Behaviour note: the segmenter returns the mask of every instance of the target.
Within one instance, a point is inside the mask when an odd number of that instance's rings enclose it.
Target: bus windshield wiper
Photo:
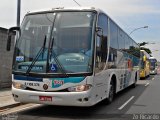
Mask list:
[[[51,60],[52,55],[53,57],[55,62],[58,66],[58,67],[63,75],[65,76],[63,77],[69,77],[66,72],[63,66],[58,59],[56,54],[53,49],[54,39],[54,37],[51,42],[51,46],[49,52],[50,52],[49,55],[50,53],[49,58],[50,62]]]
[[[36,56],[33,60],[32,62],[28,68],[26,72],[26,75],[28,75],[32,69],[32,68],[38,59],[41,54],[42,54],[42,58],[43,57],[45,49],[46,41],[47,37],[46,39],[46,34],[44,40],[43,45],[39,51]]]

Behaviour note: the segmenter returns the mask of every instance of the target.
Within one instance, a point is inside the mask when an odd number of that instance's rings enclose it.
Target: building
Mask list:
[[[13,49],[14,44],[14,40],[12,40],[11,47],[11,51],[6,51],[7,39],[7,33],[8,29],[2,28],[0,26],[0,89],[3,88],[7,87],[11,87],[12,82],[11,81],[12,65]]]

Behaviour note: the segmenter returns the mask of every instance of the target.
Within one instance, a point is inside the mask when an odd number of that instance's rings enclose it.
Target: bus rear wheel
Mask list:
[[[137,73],[135,76],[135,80],[133,84],[132,83],[132,88],[135,88],[137,85]]]

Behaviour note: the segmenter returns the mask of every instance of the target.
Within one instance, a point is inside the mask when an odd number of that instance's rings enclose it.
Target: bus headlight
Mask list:
[[[68,91],[73,92],[80,92],[89,90],[92,86],[93,85],[87,84],[85,85],[80,85],[68,88]]]
[[[16,82],[12,82],[13,87],[19,89],[25,89],[26,87],[26,86],[20,83]]]

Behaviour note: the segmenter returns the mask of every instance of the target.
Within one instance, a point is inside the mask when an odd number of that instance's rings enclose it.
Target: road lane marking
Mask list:
[[[120,107],[117,109],[121,110],[132,100],[135,96],[133,96],[128,100]]]
[[[147,86],[151,83],[146,83],[145,86]]]
[[[154,80],[154,78],[151,79]]]

